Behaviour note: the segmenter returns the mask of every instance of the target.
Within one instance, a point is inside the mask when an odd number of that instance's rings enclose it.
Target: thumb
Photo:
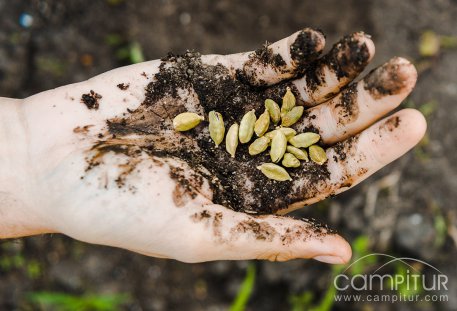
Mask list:
[[[230,259],[234,260],[249,259],[266,259],[272,261],[285,261],[298,258],[312,258],[319,261],[334,264],[342,264],[348,262],[351,256],[351,249],[349,244],[341,237],[327,227],[308,220],[299,220],[287,216],[265,215],[258,216],[235,212],[218,205],[208,205],[193,213],[192,217],[194,224],[191,237],[192,250],[186,261],[202,261]]]

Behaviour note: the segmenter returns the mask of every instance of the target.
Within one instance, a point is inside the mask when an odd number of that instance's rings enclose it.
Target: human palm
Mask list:
[[[222,259],[258,259],[285,260],[296,258],[312,258],[331,263],[342,263],[350,260],[350,248],[344,240],[326,227],[312,222],[279,215],[347,190],[412,148],[422,137],[426,127],[423,116],[415,110],[405,109],[374,123],[400,104],[414,86],[417,74],[413,66],[404,59],[394,58],[359,81],[351,83],[364,69],[374,54],[374,45],[367,35],[359,32],[344,38],[322,57],[318,58],[324,47],[324,36],[318,31],[306,29],[252,52],[224,56],[216,55],[201,56],[193,52],[117,69],[84,82],[55,89],[25,99],[21,106],[23,138],[15,151],[24,162],[24,203],[41,223],[42,231],[63,233],[83,241],[120,247],[148,255],[192,262]],[[287,87],[291,88],[299,104],[306,107],[304,117],[292,127],[298,132],[313,131],[320,134],[329,160],[324,165],[308,162],[290,171],[293,181],[277,182],[266,178],[255,167],[268,160],[268,155],[248,156],[246,145],[240,144],[234,159],[227,153],[223,145],[216,147],[210,140],[206,122],[187,132],[175,132],[172,125],[172,118],[183,111],[196,112],[206,117],[211,109],[221,112],[228,127],[253,108],[259,116],[267,97],[279,102]]]

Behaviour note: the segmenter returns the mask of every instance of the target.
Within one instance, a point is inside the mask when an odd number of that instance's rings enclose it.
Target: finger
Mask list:
[[[259,49],[253,52],[229,55],[227,57],[236,72],[237,77],[241,80],[256,86],[272,85],[284,80],[294,77],[298,73],[302,72],[305,66],[317,58],[323,50],[325,43],[325,36],[319,31],[307,28],[295,33],[288,37],[269,45],[266,45]]]
[[[427,127],[425,118],[419,111],[412,109],[404,109],[378,122],[354,138],[345,141],[336,145],[328,150],[329,164],[328,164],[331,174],[332,186],[337,193],[344,191],[349,185],[354,186],[375,172],[404,154],[416,145],[423,137]]]
[[[351,256],[351,250],[349,244],[342,238],[326,227],[309,221],[271,215],[259,216],[253,216],[242,213],[238,213],[218,205],[208,205],[195,210],[191,217],[194,227],[191,232],[191,242],[194,246],[191,252],[184,261],[203,261],[228,259],[232,260],[247,259],[265,259],[275,261],[284,261],[297,258],[313,258],[327,263],[340,264],[348,262]]]
[[[297,125],[297,130],[302,131],[312,128],[317,129],[325,143],[330,144],[343,140],[358,133],[395,108],[405,99],[412,90],[415,85],[417,78],[417,72],[414,66],[410,62],[405,59],[396,57],[392,59],[388,62],[372,71],[362,80],[355,84],[351,85],[344,90],[336,97],[323,104],[309,109],[301,124]]]
[[[362,32],[358,32],[348,36],[346,36],[333,46],[331,50],[324,56],[310,65],[306,70],[303,77],[292,82],[292,84],[297,91],[306,106],[313,106],[321,103],[336,95],[341,89],[357,77],[363,71],[374,55],[375,51],[375,47],[370,37]]]
[[[382,120],[355,136],[337,144],[326,151],[328,159],[327,167],[325,169],[329,171],[329,176],[328,180],[322,180],[314,184],[305,181],[309,176],[304,175],[302,183],[309,186],[312,189],[305,194],[305,199],[299,202],[290,205],[288,209],[281,210],[280,214],[287,213],[302,206],[311,204],[321,200],[329,196],[340,193],[356,185],[383,167],[401,156],[416,145],[421,140],[425,133],[426,129],[426,122],[424,117],[419,111],[412,109],[404,109]]]

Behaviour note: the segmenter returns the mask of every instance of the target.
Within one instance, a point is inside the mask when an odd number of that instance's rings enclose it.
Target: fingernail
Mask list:
[[[330,264],[343,264],[344,262],[341,257],[335,256],[317,256],[313,258],[313,259],[318,261]]]

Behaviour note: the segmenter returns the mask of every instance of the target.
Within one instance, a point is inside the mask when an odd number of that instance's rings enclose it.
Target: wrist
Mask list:
[[[32,194],[34,179],[31,173],[30,164],[27,148],[27,132],[26,120],[22,112],[22,101],[13,99],[0,98],[0,238],[10,238],[44,233],[49,231],[42,224],[38,215],[35,210],[37,207]]]

